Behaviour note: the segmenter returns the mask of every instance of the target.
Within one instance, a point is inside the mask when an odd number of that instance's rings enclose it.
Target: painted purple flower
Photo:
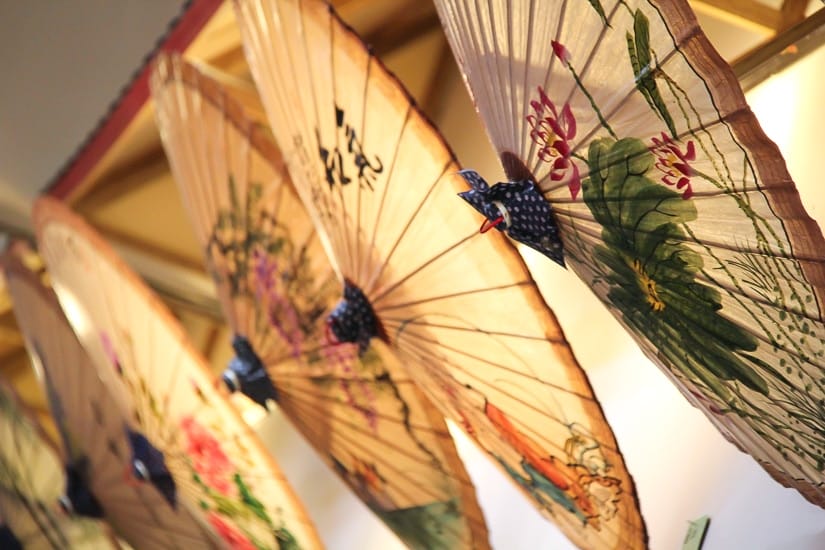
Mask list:
[[[107,333],[102,331],[100,337],[104,352],[112,365],[116,370],[119,375],[123,373],[122,367],[111,339]]]
[[[289,346],[291,354],[296,358],[300,355],[303,342],[303,333],[301,329],[297,311],[287,297],[280,279],[277,260],[270,255],[255,249],[252,254],[255,276],[255,287],[256,297],[261,301],[269,323]]]
[[[374,407],[375,397],[372,391],[366,383],[359,381],[352,381],[342,378],[339,381],[340,387],[344,394],[348,406],[355,411],[362,415],[369,427],[373,430],[377,430],[377,413]],[[360,396],[356,394],[356,389],[360,390]]]
[[[550,181],[561,181],[567,178],[567,184],[573,198],[577,197],[581,187],[581,180],[578,168],[571,158],[572,154],[570,143],[575,137],[577,132],[576,122],[569,104],[565,104],[560,111],[548,97],[542,87],[538,87],[539,99],[529,102],[534,112],[526,117],[531,129],[530,136],[534,143],[540,147],[538,154],[539,159],[545,162],[551,163]],[[559,44],[558,54],[562,59],[569,56],[567,50]],[[558,50],[554,44],[554,51]]]
[[[663,173],[661,181],[669,186],[674,186],[679,190],[683,190],[682,198],[686,200],[691,198],[693,192],[690,179],[694,172],[688,163],[696,159],[694,141],[688,141],[684,151],[666,134],[662,131],[661,140],[655,137],[651,138],[654,145],[649,149],[657,157],[655,167]]]
[[[270,291],[275,285],[276,281],[275,276],[277,269],[277,262],[267,254],[263,253],[259,250],[255,249],[252,254],[252,258],[254,263],[254,268],[256,284],[256,296],[260,299],[263,294]]]
[[[359,359],[358,344],[343,342],[338,342],[327,323],[325,341],[326,345],[322,346],[321,351],[327,366],[339,374],[339,386],[345,397],[347,405],[363,416],[370,428],[376,431],[377,427],[377,414],[373,404],[376,399],[374,394],[368,384],[354,379],[357,375],[356,369]],[[356,395],[355,389],[360,389],[360,396]],[[360,402],[366,401],[367,405]]]

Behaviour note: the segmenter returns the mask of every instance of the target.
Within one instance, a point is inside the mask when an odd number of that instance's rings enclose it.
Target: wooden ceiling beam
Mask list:
[[[781,18],[780,11],[755,0],[691,0],[691,5],[695,10],[724,20],[741,27],[746,27],[764,34],[772,34],[776,32],[779,26]]]
[[[211,324],[201,350],[202,354],[210,365],[213,363],[215,352],[220,342],[220,338],[223,326],[221,323],[215,322]]]
[[[449,75],[457,70],[456,62],[451,49],[445,37],[439,53],[439,60],[436,68],[431,75],[427,90],[423,97],[421,107],[428,116],[433,119],[438,119],[442,111],[445,107],[446,97],[442,88],[444,82],[446,82]]]
[[[239,42],[232,46],[204,61],[214,67],[220,68],[220,70],[242,79],[247,80],[252,83],[251,75],[243,48],[242,44]]]
[[[440,28],[440,22],[437,13],[433,11],[413,11],[390,19],[385,26],[376,32],[366,37],[365,41],[369,44],[376,55],[380,57],[426,34],[436,28]]]
[[[16,380],[20,377],[28,376],[33,373],[28,353],[23,345],[22,345],[0,350],[0,372],[6,379]]]
[[[190,259],[178,255],[166,249],[147,242],[139,238],[115,228],[86,219],[99,233],[105,237],[107,241],[127,247],[141,254],[155,258],[173,267],[178,267],[182,269],[205,272],[205,265],[201,262],[194,262]]]
[[[730,63],[744,91],[748,91],[774,74],[778,73],[806,56],[810,53],[825,45],[825,7],[790,28],[778,34],[770,40]]]
[[[59,172],[48,186],[48,192],[52,195],[65,200],[76,196],[97,166],[113,150],[113,145],[121,138],[131,124],[140,114],[149,95],[148,79],[152,69],[148,62],[141,66],[137,75],[127,87],[109,113],[78,151]],[[212,18],[216,11],[228,5],[221,0],[193,0],[171,30],[164,36],[158,49],[165,51],[179,51],[187,49]]]
[[[797,24],[805,19],[805,14],[809,0],[784,0],[780,9],[780,18],[777,29],[777,32],[781,32]]]
[[[104,206],[112,201],[141,187],[150,181],[169,177],[170,171],[167,159],[159,141],[155,147],[145,154],[119,166],[97,182],[80,197],[76,199],[72,207],[81,214],[86,214]]]
[[[0,314],[0,341],[7,340],[19,335],[19,327],[13,310],[11,309]],[[22,344],[22,339],[17,339],[18,344]]]

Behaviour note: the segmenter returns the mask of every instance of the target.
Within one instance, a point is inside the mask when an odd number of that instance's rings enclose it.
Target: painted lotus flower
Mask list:
[[[652,141],[654,145],[649,150],[657,157],[654,165],[662,174],[661,181],[667,185],[682,191],[682,199],[689,199],[693,196],[693,192],[690,179],[694,172],[689,163],[694,161],[696,157],[694,144],[692,140],[687,142],[684,151],[680,149],[679,145],[670,138],[666,133],[661,132],[661,140],[653,136]]]
[[[226,496],[231,495],[233,488],[231,477],[234,467],[221,448],[217,439],[191,417],[187,416],[182,419],[181,426],[187,438],[186,447],[187,454],[191,461],[196,472],[208,486]]]
[[[274,288],[276,283],[277,262],[266,254],[257,249],[252,253],[256,284],[256,294],[259,299]]]
[[[233,550],[257,550],[254,544],[242,533],[231,525],[225,522],[218,514],[212,512],[207,515],[209,522],[222,539],[228,543],[229,547]]]
[[[542,87],[538,87],[539,100],[532,100],[530,104],[533,112],[526,117],[531,130],[530,136],[534,143],[540,147],[538,154],[539,159],[551,164],[550,181],[562,181],[566,179],[572,197],[576,198],[581,187],[581,180],[578,167],[571,159],[572,153],[570,142],[575,138],[577,131],[576,121],[573,115],[570,105],[566,103],[559,111],[554,103],[548,97]],[[565,49],[561,54],[569,56]]]
[[[607,476],[611,466],[602,451],[599,443],[585,427],[577,423],[573,423],[568,426],[571,436],[565,441],[564,448],[567,463],[580,465],[591,476]]]

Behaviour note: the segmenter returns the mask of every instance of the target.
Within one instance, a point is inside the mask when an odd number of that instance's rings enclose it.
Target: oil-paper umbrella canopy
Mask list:
[[[467,225],[475,219],[471,210],[455,208],[455,193],[466,188],[453,155],[398,82],[326,5],[318,1],[236,1],[246,52],[274,132],[296,187],[316,220],[321,238],[338,273],[344,298],[328,318],[331,339],[356,344],[363,355],[384,342],[398,355],[410,376],[445,416],[456,422],[502,467],[539,509],[549,516],[580,546],[595,548],[636,548],[644,546],[646,537],[632,482],[604,416],[554,317],[542,301],[520,258],[505,239],[481,236]]]
[[[120,412],[120,408],[100,378],[66,319],[52,290],[43,283],[42,275],[27,268],[15,252],[8,252],[3,260],[8,288],[14,303],[15,315],[47,397],[62,442],[66,483],[61,500],[68,513],[85,517],[104,518],[122,538],[135,548],[179,548],[216,546],[217,539],[211,529],[206,529],[183,507],[177,505],[174,487],[166,480],[154,484],[152,478],[143,476],[153,459],[145,453],[145,436]]]
[[[490,186],[472,171],[464,174],[474,190],[462,196],[500,230],[576,271],[632,334],[649,357],[666,370],[685,395],[702,410],[729,439],[756,458],[783,484],[794,486],[813,502],[825,505],[824,376],[825,328],[822,323],[824,241],[816,224],[807,216],[776,147],[766,138],[748,108],[732,72],[710,45],[685,2],[574,0],[565,2],[493,1],[471,6],[455,0],[438,0],[437,5],[455,55],[510,181]]]
[[[91,228],[59,202],[44,197],[35,204],[34,216],[40,251],[46,261],[55,291],[73,328],[121,410],[140,432],[133,444],[144,459],[141,477],[149,479],[173,506],[181,507],[199,518],[203,526],[217,535],[214,547],[253,548],[314,548],[320,546],[314,530],[281,474],[249,428],[215,387],[212,377],[170,313]]]
[[[236,357],[224,377],[264,406],[266,398],[273,398],[329,464],[354,490],[409,546],[423,548],[488,547],[486,527],[471,484],[454,446],[443,418],[423,396],[401,366],[383,361],[379,355],[367,352],[359,361],[357,351],[326,343],[324,317],[338,302],[339,285],[306,210],[292,187],[277,148],[260,127],[249,121],[238,103],[218,83],[178,58],[161,57],[151,78],[158,122],[172,169],[197,232],[235,336]]]
[[[64,469],[58,454],[32,416],[24,408],[11,388],[4,383],[0,383],[0,548],[9,549],[21,548],[42,550],[63,550],[67,548],[118,548],[111,541],[105,525],[99,521],[69,516],[61,510],[58,502],[64,486]]]

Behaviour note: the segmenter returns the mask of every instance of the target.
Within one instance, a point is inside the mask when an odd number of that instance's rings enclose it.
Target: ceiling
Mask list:
[[[60,182],[75,155],[104,118],[175,17],[180,16],[184,1],[84,0],[80,2],[0,2],[0,72],[6,76],[0,90],[0,226],[13,234],[30,235],[28,213],[33,197]],[[168,300],[206,357],[220,370],[228,357],[228,332],[220,320],[210,283],[203,273],[202,257],[170,175],[153,120],[151,103],[145,104],[89,170],[79,176],[64,197],[111,241]],[[417,0],[339,0],[333,3],[406,85],[427,114],[440,126],[462,162],[493,172],[496,160],[477,144],[484,131],[474,115],[431,4]],[[734,61],[776,34],[794,25],[820,5],[817,1],[696,0],[692,3],[708,36],[727,60]],[[209,63],[242,80],[250,80],[229,4],[220,7],[187,49],[187,56]],[[0,374],[13,380],[27,402],[45,418],[49,414],[31,372],[6,294],[0,291]],[[610,337],[600,349],[576,349],[584,365],[610,362]]]

